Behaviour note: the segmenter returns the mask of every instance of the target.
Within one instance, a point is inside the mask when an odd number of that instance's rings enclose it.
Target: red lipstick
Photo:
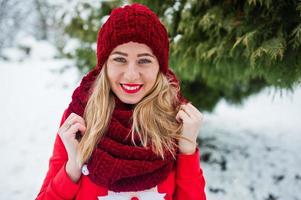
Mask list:
[[[131,94],[136,93],[142,88],[143,84],[138,84],[124,83],[125,84],[120,84],[122,89],[127,93]]]

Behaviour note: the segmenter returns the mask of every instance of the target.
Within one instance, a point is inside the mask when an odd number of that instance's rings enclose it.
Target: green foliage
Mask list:
[[[64,27],[64,31],[68,36],[70,38],[75,38],[80,41],[80,45],[74,52],[70,53],[71,52],[64,53],[63,50],[64,46],[60,47],[62,53],[69,58],[75,59],[77,67],[84,72],[86,72],[95,66],[97,61],[96,58],[96,47],[97,33],[103,22],[102,20],[104,17],[109,15],[112,9],[120,5],[122,1],[118,1],[109,1],[101,2],[98,7],[93,4],[93,2],[79,2],[74,9],[73,13],[65,12],[62,16],[60,23],[60,25]],[[65,18],[70,18],[70,15],[72,15],[70,22],[66,24],[64,21]],[[86,17],[84,19],[81,14],[86,11]]]
[[[296,9],[297,4],[293,1],[280,1],[276,2],[251,0],[249,1],[208,1],[204,3],[201,1],[186,1],[182,3],[191,4],[191,8],[184,9],[182,12],[182,18],[178,28],[178,33],[182,35],[180,41],[172,43],[172,56],[177,58],[180,73],[191,67],[204,68],[214,67],[219,68],[227,67],[233,70],[238,70],[242,74],[246,73],[249,75],[242,78],[261,77],[267,81],[268,85],[283,87],[290,87],[300,80],[300,58],[294,55],[301,53],[299,32],[300,30],[300,16]],[[229,85],[241,77],[235,75],[235,71],[231,71],[233,78],[225,80]],[[298,73],[298,77],[282,77],[286,74],[290,74],[293,71]],[[188,62],[184,58],[188,57],[195,58]],[[201,72],[206,69],[200,70],[191,70]],[[281,73],[277,72],[272,72],[280,69]],[[293,65],[288,68],[287,64]],[[196,64],[191,64],[195,60]],[[227,64],[231,63],[232,67]]]
[[[241,103],[244,98],[260,91],[263,87],[271,86],[281,89],[292,89],[301,82],[301,1],[293,0],[284,1],[280,0],[246,0],[242,1],[232,0],[169,0],[163,1],[155,0],[151,1],[143,0],[129,2],[138,2],[146,5],[156,12],[168,30],[170,39],[170,65],[182,81],[183,92],[194,103],[203,109],[212,110],[221,97],[232,103]],[[93,5],[84,2],[85,7],[91,10],[89,18],[82,19],[79,12],[72,18],[71,23],[64,29],[70,37],[78,38],[83,43],[75,56],[78,62],[79,67],[83,69],[95,67],[95,49],[91,48],[95,43],[98,29],[101,25],[100,20],[103,16],[108,15],[113,8],[123,3],[120,1],[102,2],[101,7],[97,8]]]
[[[233,0],[200,0],[180,0],[176,1],[163,3],[162,8],[166,7],[172,9],[159,12],[170,14],[162,16],[162,21],[166,23],[171,33],[171,39],[170,64],[183,81],[183,89],[188,91],[189,98],[199,98],[193,102],[209,109],[213,106],[201,105],[209,99],[215,103],[214,97],[218,99],[224,98],[233,103],[239,103],[247,96],[257,92],[267,86],[273,86],[279,89],[292,89],[301,82],[301,56],[301,32],[301,1],[290,0],[286,1],[256,0],[239,1]],[[198,82],[198,91],[207,91],[207,96],[201,94],[195,97]],[[149,6],[155,1],[137,0]],[[175,5],[181,9],[175,9]]]

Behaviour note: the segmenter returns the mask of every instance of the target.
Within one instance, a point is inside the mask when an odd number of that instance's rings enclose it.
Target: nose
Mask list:
[[[129,82],[133,82],[139,79],[140,75],[140,73],[138,69],[138,68],[135,63],[129,63],[129,64],[126,68],[125,72],[124,73],[124,78]]]

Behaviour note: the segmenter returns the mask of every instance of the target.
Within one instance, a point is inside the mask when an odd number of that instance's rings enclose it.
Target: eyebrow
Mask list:
[[[148,53],[141,53],[143,54],[138,54],[138,57],[147,56],[153,57],[154,59],[154,56]]]
[[[129,55],[126,53],[118,51],[113,51],[115,52],[111,53],[111,55],[115,54],[122,55],[127,57]],[[155,57],[151,54],[147,53],[140,53],[142,54],[138,54],[137,57],[148,56],[153,57],[153,58]]]

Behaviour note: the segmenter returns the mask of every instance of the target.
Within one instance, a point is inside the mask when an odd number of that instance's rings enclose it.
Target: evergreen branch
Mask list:
[[[293,49],[297,50],[297,48],[301,46],[301,24],[300,24],[296,27],[295,27],[289,37],[291,37],[291,39],[289,41],[290,44],[292,44]]]

